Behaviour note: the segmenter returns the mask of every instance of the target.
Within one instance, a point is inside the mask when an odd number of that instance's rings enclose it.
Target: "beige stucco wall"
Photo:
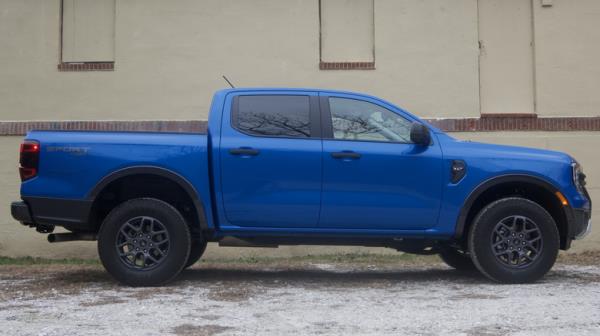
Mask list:
[[[29,255],[55,258],[74,257],[87,258],[96,256],[95,242],[75,242],[56,244],[49,244],[46,240],[46,235],[38,234],[35,230],[21,225],[10,217],[9,203],[19,198],[19,181],[16,168],[18,147],[22,137],[0,137],[0,173],[0,255],[17,256],[24,256]],[[588,186],[592,199],[600,200],[600,158],[597,154],[597,150],[600,146],[600,132],[498,132],[496,133],[453,133],[457,138],[488,142],[552,149],[564,151],[572,155],[581,162],[588,177]],[[320,247],[310,246],[282,247],[278,249],[266,249],[219,247],[211,244],[206,255],[210,258],[223,257],[238,257],[254,255],[273,256],[289,256],[353,251],[357,252],[396,253],[390,249],[376,249],[357,247]],[[595,228],[585,240],[575,242],[571,251],[580,251],[600,248],[600,229]],[[600,207],[595,207],[593,211],[593,219],[600,219]]]
[[[476,0],[435,0],[419,1],[375,0],[375,18],[376,71],[319,71],[319,28],[317,0],[262,0],[250,1],[216,0],[207,1],[117,0],[116,13],[115,72],[60,73],[56,68],[59,57],[59,0],[0,0],[0,102],[0,120],[103,119],[205,119],[213,90],[228,86],[220,77],[225,73],[237,86],[299,86],[343,89],[372,93],[394,101],[424,116],[477,116],[478,110]]]
[[[479,65],[477,0],[374,0],[376,71],[319,71],[319,25],[317,0],[210,0],[204,1],[116,0],[115,72],[60,73],[56,68],[59,58],[59,0],[0,0],[0,115],[1,120],[96,119],[178,119],[205,118],[212,91],[226,86],[220,76],[225,73],[239,86],[298,86],[346,89],[371,93],[391,100],[424,117],[450,117],[477,116],[479,112]],[[541,1],[532,0],[534,21],[536,112],[541,115],[598,115],[600,96],[594,93],[600,82],[600,46],[597,42],[600,38],[600,0],[553,0],[553,7],[541,7]],[[343,50],[344,43],[335,47]]]
[[[0,120],[206,119],[212,91],[226,86],[220,76],[225,73],[237,86],[314,87],[343,89],[370,93],[388,99],[423,117],[478,117],[480,112],[479,89],[478,0],[374,0],[374,39],[376,71],[319,71],[319,9],[317,0],[173,0],[116,0],[115,37],[115,72],[58,72],[60,0],[0,0]],[[553,0],[553,7],[541,7],[541,1],[531,0],[533,9],[534,59],[536,112],[542,116],[598,116],[600,109],[600,62],[600,0]],[[46,244],[44,236],[14,222],[9,216],[8,203],[18,198],[18,179],[16,170],[18,137],[0,137],[0,255],[33,255],[54,257],[95,255],[93,243]],[[584,165],[589,176],[592,197],[600,197],[600,161],[594,150],[600,147],[600,133],[573,132],[569,133],[509,132],[505,133],[463,133],[458,137],[563,150],[574,154]],[[575,245],[575,249],[600,248],[600,235],[597,230],[588,239]],[[247,249],[209,249],[209,256],[223,253],[248,254]],[[300,247],[275,250],[283,254],[305,253],[317,249]],[[336,45],[342,52],[347,45]],[[497,29],[507,29],[503,23]],[[598,218],[597,206],[593,217]]]

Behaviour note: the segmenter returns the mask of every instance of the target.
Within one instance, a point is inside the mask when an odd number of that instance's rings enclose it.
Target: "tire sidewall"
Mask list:
[[[559,246],[559,235],[557,227],[551,215],[538,204],[524,198],[505,198],[492,203],[482,210],[475,219],[469,237],[469,247],[473,261],[479,270],[488,277],[496,281],[508,283],[516,283],[533,282],[544,276],[553,266],[558,254]],[[513,268],[505,265],[498,260],[492,251],[491,239],[495,225],[503,219],[513,215],[521,215],[529,218],[538,226],[543,240],[541,254],[530,264],[522,268]]]
[[[466,272],[475,271],[476,268],[472,260],[469,255],[462,253],[455,249],[450,247],[441,247],[439,255],[440,259],[449,266],[457,270]]]
[[[196,263],[202,256],[205,251],[207,246],[207,242],[202,238],[195,238],[197,239],[192,239],[191,247],[189,255],[186,264],[184,268],[186,268],[190,267]]]
[[[189,229],[183,217],[173,206],[157,199],[147,198],[140,198],[125,202],[113,209],[103,222],[98,237],[98,250],[101,261],[108,272],[120,282],[134,286],[151,286],[163,284],[174,278],[183,268],[188,258],[191,244]],[[147,270],[132,268],[123,262],[118,254],[116,247],[116,239],[121,226],[129,220],[139,216],[148,216],[156,218],[163,224],[169,235],[169,250],[163,261],[155,267]]]

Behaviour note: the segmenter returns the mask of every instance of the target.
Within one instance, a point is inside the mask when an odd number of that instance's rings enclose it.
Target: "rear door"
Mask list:
[[[222,199],[225,216],[229,225],[244,227],[294,228],[316,227],[320,210],[322,165],[321,158],[322,146],[318,121],[318,94],[313,92],[295,91],[275,91],[253,94],[240,94],[233,97],[231,110],[223,112],[220,150]]]
[[[421,230],[434,226],[437,222],[442,190],[442,157],[439,145],[434,141],[431,146],[418,146],[410,142],[411,119],[393,107],[376,100],[352,95],[339,94],[335,96],[322,96],[321,101],[321,110],[323,114],[323,189],[320,228],[366,229],[383,230]]]

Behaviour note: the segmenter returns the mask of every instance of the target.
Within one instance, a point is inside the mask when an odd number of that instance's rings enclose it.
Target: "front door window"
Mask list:
[[[393,142],[410,143],[410,134],[411,122],[403,117],[380,106],[369,102],[352,99],[331,97],[329,100],[332,118],[333,134],[335,139],[345,140],[374,141]]]

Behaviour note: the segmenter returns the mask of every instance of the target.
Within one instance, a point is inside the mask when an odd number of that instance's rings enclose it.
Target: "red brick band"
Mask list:
[[[534,115],[519,115],[515,116],[503,115],[484,115],[480,118],[454,118],[432,119],[426,120],[439,128],[448,132],[478,132],[501,131],[600,131],[600,117],[538,117]]]
[[[478,132],[501,131],[600,131],[600,117],[554,117],[538,118],[534,116],[518,117],[496,116],[497,117],[425,119],[446,132]],[[194,133],[206,131],[207,122],[200,120],[185,120],[181,121],[161,120],[154,121],[0,121],[0,136],[24,135],[28,130],[86,130],[109,131],[144,131],[167,132],[189,132]]]
[[[59,71],[63,71],[67,72],[72,71],[114,71],[114,62],[85,62],[83,63],[59,63],[57,67]]]
[[[24,135],[30,130],[81,130],[104,131],[144,131],[167,132],[187,132],[196,133],[206,131],[206,121],[196,120],[172,121],[160,120],[154,121],[0,121],[0,136],[17,135]]]
[[[319,64],[319,69],[322,70],[375,70],[375,62],[325,62],[321,61]]]

